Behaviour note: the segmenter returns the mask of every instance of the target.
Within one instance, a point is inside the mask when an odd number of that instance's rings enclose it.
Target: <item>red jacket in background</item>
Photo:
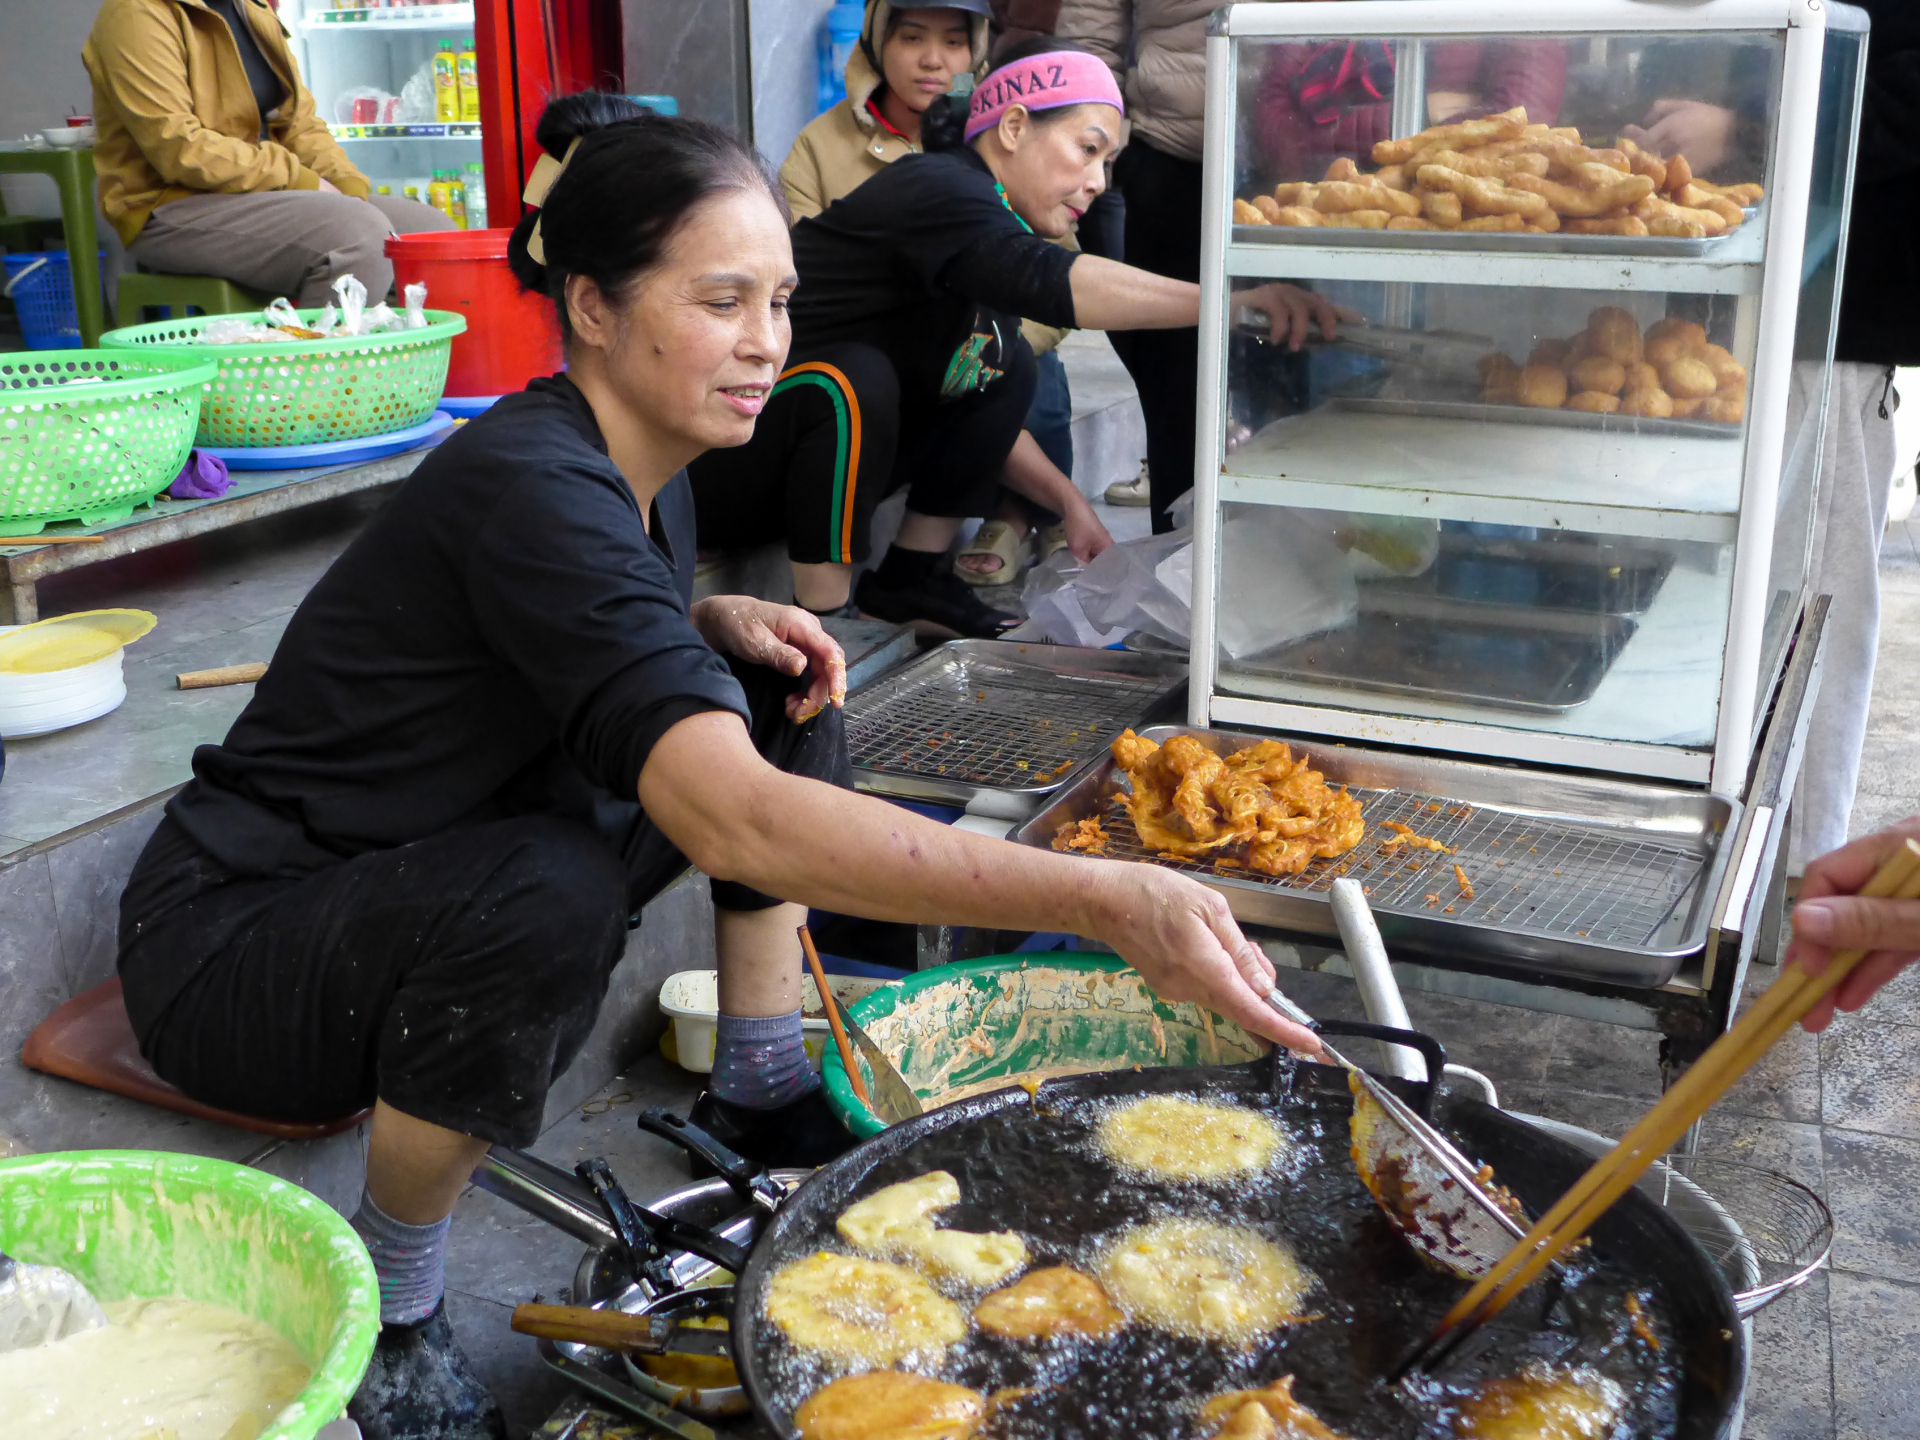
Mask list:
[[[1272,46],[1256,104],[1255,129],[1262,153],[1253,169],[1257,180],[1318,180],[1335,157],[1346,156],[1367,167],[1374,143],[1391,137],[1392,68],[1389,50],[1377,41]],[[1530,122],[1555,123],[1566,83],[1566,55],[1559,41],[1513,40],[1509,41],[1440,43],[1428,47],[1426,90],[1474,94],[1477,104],[1445,120],[1457,121],[1525,105]]]

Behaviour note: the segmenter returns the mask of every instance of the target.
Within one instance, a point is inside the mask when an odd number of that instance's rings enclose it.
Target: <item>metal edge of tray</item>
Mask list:
[[[1673,818],[1653,835],[1667,843],[1684,843],[1692,832],[1706,863],[1695,885],[1677,936],[1656,948],[1603,945],[1557,934],[1455,920],[1429,911],[1374,907],[1387,941],[1441,957],[1455,955],[1498,966],[1651,988],[1666,984],[1705,943],[1712,902],[1718,891],[1742,807],[1733,798],[1656,784],[1435,757],[1274,733],[1210,730],[1168,724],[1140,732],[1157,742],[1186,733],[1232,748],[1277,738],[1304,749],[1329,781],[1367,788],[1411,790],[1546,821],[1607,828],[1607,820],[1658,820],[1653,804],[1662,804]],[[1338,934],[1328,892],[1241,879],[1211,871],[1187,870],[1197,881],[1222,894],[1241,923],[1316,934]],[[1062,823],[1104,813],[1115,786],[1111,757],[1085,773],[1009,836],[1018,843],[1047,850]],[[1547,804],[1529,803],[1525,791],[1548,786]]]
[[[1053,645],[1046,642],[963,639],[946,642],[908,657],[860,687],[859,695],[908,678],[909,672],[921,667],[931,668],[945,662],[935,657],[978,654],[1002,664],[1015,659],[1058,675],[1105,672],[1133,678],[1163,678],[1168,684],[1136,717],[1115,716],[1116,723],[1138,727],[1179,713],[1189,669],[1185,654],[1155,653]],[[1036,800],[1057,792],[1104,759],[1104,750],[1097,750],[1058,777],[1021,787],[955,781],[942,777],[899,773],[854,765],[852,772],[858,791],[888,798],[965,807],[985,794]],[[1067,665],[1042,665],[1036,657],[1068,660]]]
[[[1727,440],[1740,440],[1745,428],[1742,424],[1613,414],[1468,400],[1432,400],[1339,394],[1328,396],[1328,404],[1364,413],[1411,416],[1418,418],[1447,418],[1485,423],[1529,425],[1624,434]]]
[[[1695,258],[1711,259],[1747,226],[1758,222],[1759,207],[1749,207],[1741,227],[1697,240],[1677,237],[1588,235],[1502,231],[1368,230],[1355,227],[1233,224],[1232,244],[1282,246],[1310,244],[1393,250],[1439,249],[1447,251],[1566,255],[1648,259]]]

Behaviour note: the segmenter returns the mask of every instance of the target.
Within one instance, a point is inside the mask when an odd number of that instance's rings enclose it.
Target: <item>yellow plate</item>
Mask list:
[[[146,635],[157,624],[157,617],[148,611],[130,609],[109,609],[71,614],[37,622],[0,636],[0,673],[46,673],[69,669],[96,661]]]

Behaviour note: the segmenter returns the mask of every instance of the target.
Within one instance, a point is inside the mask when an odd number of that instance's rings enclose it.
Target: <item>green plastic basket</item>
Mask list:
[[[1094,953],[1045,952],[980,958],[934,967],[880,987],[845,1008],[930,1109],[944,1103],[942,1093],[1068,1064],[1090,1070],[1244,1062],[1266,1049],[1235,1024],[1186,1001],[1171,1005],[1156,998],[1139,975],[1116,956]],[[862,1140],[882,1132],[887,1126],[855,1098],[836,1047],[828,1046],[824,1054],[823,1079],[830,1108]]]
[[[100,337],[103,349],[160,350],[214,360],[219,371],[206,387],[197,443],[208,446],[255,448],[313,444],[383,435],[420,424],[430,416],[443,393],[453,338],[466,330],[465,318],[452,312],[428,310],[428,326],[350,338],[211,345],[198,341],[208,324],[233,321],[234,316],[201,316],[120,328]],[[318,318],[319,309],[300,310],[303,320]]]
[[[15,534],[36,532],[51,521],[77,519],[89,524],[124,518],[170,484],[181,468],[194,441],[203,387],[214,379],[215,365],[205,357],[170,354],[109,354],[94,349],[0,353],[0,528]]]
[[[347,1222],[317,1198],[290,1182],[245,1167],[196,1155],[134,1151],[78,1151],[0,1161],[0,1248],[19,1259],[67,1268],[102,1300],[176,1295],[237,1310],[270,1324],[305,1357],[314,1370],[306,1386],[261,1434],[260,1440],[307,1440],[340,1415],[361,1381],[380,1328],[378,1282],[365,1248]]]

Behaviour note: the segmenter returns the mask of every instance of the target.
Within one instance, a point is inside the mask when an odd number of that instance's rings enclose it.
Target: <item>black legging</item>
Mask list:
[[[1154,532],[1173,528],[1165,508],[1193,485],[1198,346],[1197,328],[1110,331],[1110,340],[1135,382],[1144,416]],[[1114,164],[1114,183],[1125,199],[1125,263],[1160,275],[1198,283],[1200,260],[1202,165],[1163,152],[1135,134]]]
[[[751,441],[737,448],[708,451],[689,467],[696,504],[699,544],[704,548],[743,548],[783,540],[794,563],[853,563],[867,560],[873,510],[892,491],[908,485],[908,508],[921,515],[962,518],[992,513],[1006,460],[1025,423],[1037,383],[1034,356],[1022,337],[1005,346],[1006,371],[988,385],[951,400],[904,393],[892,363],[880,349],[860,341],[818,346],[792,358],[758,420]]]
[[[351,858],[299,879],[239,877],[216,862],[171,819],[164,819],[136,864],[121,902],[119,965],[129,1014],[146,1056],[162,1076],[202,1103],[285,1122],[324,1121],[355,1112],[379,1097],[408,1115],[492,1142],[526,1146],[539,1134],[547,1090],[585,1043],[628,934],[628,917],[688,868],[686,860],[636,805],[605,796],[589,823],[548,813],[497,819]],[[802,726],[787,721],[782,706],[797,683],[763,666],[735,665],[753,710],[752,739],[764,758],[790,773],[851,786],[841,712],[830,707]],[[715,881],[713,900],[722,909],[751,910],[779,903],[738,883]],[[184,961],[199,964],[182,990],[173,987]]]

